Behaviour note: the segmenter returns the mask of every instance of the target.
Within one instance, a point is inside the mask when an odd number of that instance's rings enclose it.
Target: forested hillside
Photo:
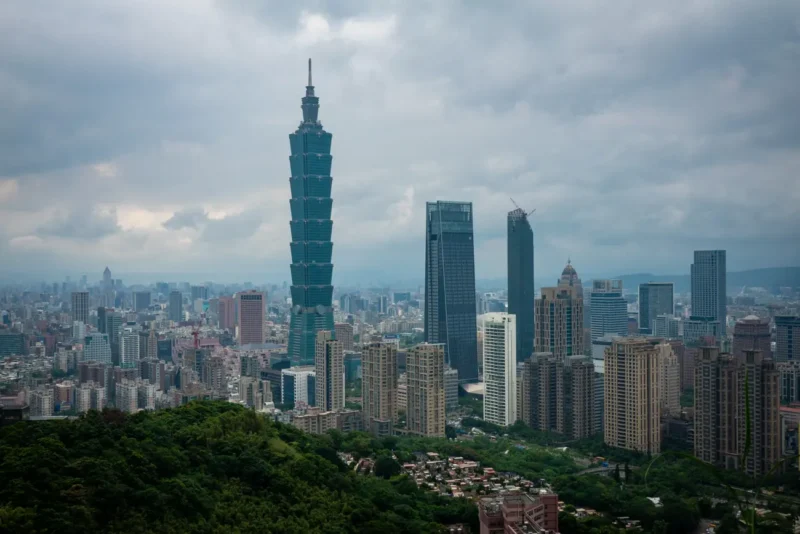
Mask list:
[[[477,526],[476,506],[462,499],[445,498],[420,491],[410,480],[357,476],[339,460],[327,436],[310,436],[285,425],[275,424],[237,405],[220,402],[191,404],[177,409],[126,415],[118,411],[92,412],[79,420],[17,424],[0,430],[0,533],[58,532],[197,533],[439,532],[444,524],[464,522]]]

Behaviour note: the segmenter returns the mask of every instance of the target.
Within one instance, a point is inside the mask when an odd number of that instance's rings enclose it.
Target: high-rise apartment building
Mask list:
[[[83,361],[94,361],[111,365],[112,363],[112,353],[108,335],[103,333],[95,332],[87,335],[84,339]]]
[[[605,414],[604,421],[604,440],[606,444],[620,448],[653,454],[660,453],[661,439],[660,419],[661,415],[661,366],[658,350],[653,343],[644,338],[617,338],[606,351],[604,361],[605,376],[604,389]]]
[[[31,416],[52,416],[54,408],[55,398],[53,389],[49,387],[43,387],[38,389],[30,391],[28,402]]]
[[[349,323],[335,323],[335,338],[342,343],[343,349],[345,351],[354,351],[354,332],[353,325]]]
[[[674,286],[672,282],[663,283],[655,282],[644,283],[639,285],[638,292],[639,313],[638,317],[639,333],[646,335],[656,335],[653,330],[653,324],[657,317],[664,315],[674,315]]]
[[[333,331],[319,331],[317,334],[315,364],[316,388],[316,406],[323,411],[332,411],[344,409],[345,403],[344,378],[344,356],[341,342],[333,339]]]
[[[394,343],[373,342],[366,345],[362,350],[362,413],[365,429],[377,436],[392,435],[397,413],[397,349]]]
[[[749,315],[739,320],[734,324],[732,353],[738,357],[743,356],[745,351],[750,350],[755,350],[760,351],[763,358],[772,358],[771,341],[771,334],[769,320],[762,319],[754,315]]]
[[[169,320],[178,323],[184,321],[183,308],[183,297],[181,291],[171,291],[169,295],[169,299],[168,312]]]
[[[764,357],[757,351],[747,350],[741,355],[721,354],[716,347],[700,347],[695,370],[695,414],[694,437],[695,456],[704,461],[730,469],[741,469],[753,476],[763,476],[777,463],[781,456],[780,431],[780,398],[779,373],[773,360]],[[749,451],[742,464],[742,456],[746,450]],[[745,424],[749,415],[750,424]]]
[[[311,78],[311,63],[309,59],[309,78],[305,96],[302,100],[303,121],[295,132],[290,134],[291,244],[291,290],[292,305],[288,348],[289,356],[294,364],[309,364],[314,362],[317,332],[334,330],[332,300],[332,245],[331,151],[332,135],[324,130],[318,119],[319,99],[315,94]]]
[[[424,321],[425,341],[431,344],[444,344],[446,353],[445,360],[448,365],[457,369],[461,382],[469,382],[478,379],[477,331],[473,223],[472,203],[438,201],[426,203],[425,295]]]
[[[516,343],[517,339],[516,330],[516,317],[510,314],[494,312],[484,315],[483,328],[483,373],[485,386],[483,419],[496,425],[505,426],[512,425],[517,419],[516,392],[516,360],[517,356]]]
[[[127,378],[123,378],[115,383],[115,389],[116,397],[115,404],[116,408],[123,412],[130,413],[134,413],[138,411],[138,389],[136,381]]]
[[[660,343],[655,347],[658,351],[658,357],[661,364],[661,382],[660,386],[661,404],[661,411],[662,415],[670,415],[674,417],[679,415],[681,411],[680,403],[681,387],[681,372],[678,357],[675,353],[671,344],[667,343]]]
[[[133,307],[136,312],[146,310],[150,306],[151,302],[151,293],[148,291],[138,291],[133,293]]]
[[[445,348],[443,344],[422,343],[408,350],[406,366],[407,372],[407,429],[410,434],[428,437],[445,437],[445,408],[444,375]]]
[[[583,300],[575,286],[565,285],[557,287],[541,288],[541,297],[535,300],[535,344],[536,352],[548,352],[553,354],[558,360],[562,361],[568,356],[584,354],[583,318]]]
[[[508,213],[507,223],[508,227],[507,259],[508,279],[508,313],[516,316],[516,362],[522,362],[527,359],[533,354],[534,346],[534,302],[535,298],[534,279],[534,234],[526,212],[518,208]]]
[[[590,296],[590,306],[591,340],[594,341],[606,335],[626,336],[628,331],[627,303],[623,296],[623,285],[621,280],[594,280]]]
[[[102,306],[97,308],[97,328],[98,332],[102,333],[106,333],[106,308]]]
[[[84,324],[88,324],[89,314],[89,293],[86,291],[77,291],[71,293],[71,304],[72,322],[78,321]]]
[[[595,370],[591,359],[582,355],[570,356],[562,360],[549,353],[536,353],[523,363],[521,397],[521,420],[534,429],[555,432],[578,439],[592,435],[595,406]]]
[[[521,420],[533,429],[556,432],[558,428],[558,418],[557,407],[558,399],[557,392],[558,360],[551,352],[537,352],[523,363],[523,375],[524,381],[522,389],[523,406],[521,407],[522,415]]]
[[[727,303],[726,280],[726,251],[722,250],[694,251],[694,262],[691,266],[691,319],[696,321],[713,322],[719,323],[719,333],[722,337],[726,332],[726,307]]]
[[[265,340],[264,326],[265,318],[265,293],[253,290],[239,293],[237,296],[239,313],[239,327],[238,340],[240,345],[253,344],[263,344]]]
[[[119,339],[119,351],[120,357],[119,366],[125,369],[132,368],[137,368],[140,354],[140,337],[139,332],[140,328],[134,323],[128,323],[122,327]]]
[[[781,403],[785,404],[800,403],[800,360],[790,360],[776,363],[776,367],[780,375],[780,392]]]
[[[218,323],[220,328],[232,332],[235,327],[235,301],[233,297],[227,296],[220,296],[218,304]]]
[[[777,316],[774,318],[776,329],[776,343],[775,360],[778,362],[793,361],[800,361],[800,316]]]

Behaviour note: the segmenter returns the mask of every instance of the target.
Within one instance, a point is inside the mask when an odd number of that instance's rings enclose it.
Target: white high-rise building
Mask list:
[[[76,340],[81,340],[85,337],[86,333],[86,326],[84,322],[78,321],[74,321],[73,324],[72,334],[72,338]]]
[[[73,392],[74,408],[77,413],[87,413],[92,407],[92,389],[93,385],[87,382],[73,388]]]
[[[513,425],[517,418],[516,393],[516,318],[514,314],[500,313],[489,313],[484,316],[483,335],[483,369],[485,386],[484,405],[484,419],[488,422],[503,426]]]
[[[41,388],[30,392],[29,396],[30,416],[52,416],[54,408],[54,393],[52,388]]]
[[[140,349],[140,338],[138,325],[124,325],[120,334],[120,366],[123,368],[135,368],[139,359]]]
[[[122,379],[122,381],[115,384],[116,394],[116,407],[121,411],[128,413],[135,413],[138,409],[138,390],[136,381],[127,379]]]

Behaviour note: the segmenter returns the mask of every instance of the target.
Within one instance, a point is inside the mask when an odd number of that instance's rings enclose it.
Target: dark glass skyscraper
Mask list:
[[[719,322],[719,334],[724,336],[726,332],[726,307],[727,303],[726,284],[726,250],[706,250],[704,251],[694,251],[694,262],[691,266],[691,320],[706,322]]]
[[[425,305],[425,341],[429,343],[445,343],[445,363],[458,370],[460,382],[478,380],[477,343],[477,330],[472,203],[437,201],[426,204]]]
[[[527,213],[521,209],[516,209],[508,213],[508,240],[507,245],[508,262],[508,313],[516,315],[516,334],[517,362],[522,362],[531,357],[534,346],[534,311],[535,301],[534,278],[534,240],[533,231],[529,222]]]
[[[309,60],[309,77],[305,96],[302,101],[303,120],[296,131],[290,135],[291,241],[291,289],[292,305],[288,349],[289,356],[293,364],[314,364],[316,333],[321,330],[334,330],[332,303],[332,245],[331,151],[332,135],[324,130],[318,120],[319,100],[315,95],[311,75],[311,60]]]

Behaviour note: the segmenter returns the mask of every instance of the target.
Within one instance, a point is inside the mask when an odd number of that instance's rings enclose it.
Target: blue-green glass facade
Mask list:
[[[332,135],[324,130],[318,119],[319,101],[314,92],[309,61],[309,81],[302,103],[303,120],[296,131],[290,135],[291,245],[291,290],[292,304],[288,350],[293,365],[304,365],[314,363],[316,333],[321,330],[334,330],[332,303],[332,245],[331,151]]]

